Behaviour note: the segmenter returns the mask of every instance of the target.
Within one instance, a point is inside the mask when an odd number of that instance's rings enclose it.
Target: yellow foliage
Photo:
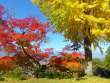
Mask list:
[[[88,36],[92,38],[93,38],[92,35],[95,35],[96,37],[97,38],[99,36],[104,38],[105,36],[105,39],[108,38],[108,33],[110,33],[110,28],[106,28],[106,27],[110,27],[110,10],[109,5],[110,1],[108,0],[33,0],[33,3],[37,4],[41,8],[42,8],[41,4],[45,4],[46,10],[44,10],[42,9],[43,12],[49,16],[50,16],[50,20],[54,23],[57,31],[63,33],[65,37],[66,38],[72,41],[76,41],[81,42],[83,39],[83,37]],[[88,30],[90,27],[91,35],[89,34]],[[97,40],[98,39],[93,39],[93,40]],[[38,3],[39,1],[40,3],[40,4]]]
[[[33,4],[37,4],[38,2],[38,0],[31,0]]]

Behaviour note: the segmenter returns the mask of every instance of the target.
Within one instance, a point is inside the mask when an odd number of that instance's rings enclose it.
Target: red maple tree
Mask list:
[[[33,57],[35,56],[32,56],[37,54],[37,55],[41,53],[41,51],[39,47],[42,41],[45,40],[46,32],[47,32],[47,28],[49,25],[49,23],[48,22],[44,23],[42,23],[34,17],[29,17],[21,19],[11,18],[9,20],[5,20],[3,19],[4,11],[5,11],[3,6],[0,5],[0,47],[6,51],[6,52],[11,53],[17,54],[18,52],[22,52],[22,55],[32,59],[37,62],[39,61]],[[42,53],[41,55],[42,57],[46,57],[49,56],[45,53]],[[32,54],[32,52],[33,51],[36,53]],[[27,50],[28,49],[30,50]]]

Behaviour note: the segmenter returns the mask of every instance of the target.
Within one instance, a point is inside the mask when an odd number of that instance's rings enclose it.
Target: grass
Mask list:
[[[72,79],[60,79],[62,80],[56,79],[45,79],[47,78],[43,79],[32,79],[26,80],[20,81],[22,80],[18,80],[12,79],[14,80],[10,79],[6,79],[5,81],[0,81],[0,83],[110,83],[110,79],[97,77],[94,76],[88,77],[87,76],[82,79],[78,81],[76,81]]]

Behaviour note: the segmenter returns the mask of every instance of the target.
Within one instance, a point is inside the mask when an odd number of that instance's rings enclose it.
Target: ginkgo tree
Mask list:
[[[32,0],[33,3],[39,6],[44,13],[45,15],[49,16],[49,17],[53,24],[56,29],[56,31],[62,33],[65,37],[67,39],[72,41],[70,42],[82,43],[82,44],[84,47],[85,52],[85,56],[87,63],[88,64],[86,69],[88,74],[92,74],[92,54],[91,45],[98,46],[98,42],[101,40],[105,40],[103,39],[109,40],[110,30],[110,13],[109,4],[109,0]]]
[[[22,18],[24,19],[9,18],[8,20],[4,20],[3,16],[5,13],[4,7],[0,5],[0,48],[4,50],[5,52],[17,54],[17,53],[22,52],[22,55],[27,57],[28,58],[34,60],[38,65],[39,63],[38,59],[33,56],[34,55],[38,56],[37,55],[37,54],[42,56],[47,57],[47,55],[44,51],[44,53],[41,52],[40,47],[39,47],[42,41],[45,40],[46,33],[48,28],[47,28],[49,24],[48,22],[44,23],[42,23],[34,17]],[[34,51],[34,54],[31,54],[33,53],[28,51]]]

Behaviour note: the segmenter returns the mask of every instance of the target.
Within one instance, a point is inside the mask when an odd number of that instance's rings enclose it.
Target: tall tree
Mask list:
[[[64,35],[66,39],[73,41],[71,42],[81,43],[84,47],[86,60],[87,62],[87,67],[86,71],[88,74],[92,74],[92,55],[91,44],[94,44],[94,46],[98,46],[98,44],[99,40],[108,39],[109,41],[108,35],[109,37],[110,31],[110,13],[109,4],[109,0],[32,0],[33,3],[38,5],[44,13],[45,14],[50,17],[50,19],[54,25],[54,26],[58,32],[60,32]]]

